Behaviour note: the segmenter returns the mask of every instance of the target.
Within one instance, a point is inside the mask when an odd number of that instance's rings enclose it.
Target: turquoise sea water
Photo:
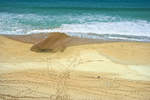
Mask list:
[[[129,40],[146,41],[150,41],[150,0],[0,0],[0,34],[25,34],[38,33],[45,32],[43,33],[52,32],[65,32],[69,34],[76,35],[80,33],[85,35],[90,34],[89,38],[90,37],[94,36],[103,38],[108,39],[122,39]]]

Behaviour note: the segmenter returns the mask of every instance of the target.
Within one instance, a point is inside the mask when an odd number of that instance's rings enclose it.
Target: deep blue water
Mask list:
[[[131,39],[143,41],[150,41],[150,0],[0,0],[0,34],[25,34],[45,32],[49,32],[56,31],[76,34],[79,33],[85,34],[92,33],[99,35],[102,37],[111,38],[127,39]]]

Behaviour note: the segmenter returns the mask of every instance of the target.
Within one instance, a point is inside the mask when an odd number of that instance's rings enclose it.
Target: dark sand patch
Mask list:
[[[68,41],[72,38],[71,37],[63,33],[51,33],[46,39],[32,46],[31,50],[33,51],[40,52],[56,51],[61,50],[59,51],[63,51],[65,49],[67,42],[70,42]]]

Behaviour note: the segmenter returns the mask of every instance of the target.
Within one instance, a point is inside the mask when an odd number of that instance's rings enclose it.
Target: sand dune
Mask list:
[[[36,52],[31,51],[30,49],[33,45],[33,44],[17,41],[0,35],[0,99],[5,100],[149,100],[150,98],[150,61],[150,43],[132,42],[106,42],[88,44],[80,45],[75,45],[69,46],[62,52],[57,52],[53,53],[49,52],[44,53]]]

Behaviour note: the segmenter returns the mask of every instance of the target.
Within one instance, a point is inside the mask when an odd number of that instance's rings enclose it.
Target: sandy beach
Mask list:
[[[49,52],[36,52],[31,50],[32,47],[40,42],[46,40],[49,34],[44,35],[42,34],[39,35],[35,34],[34,35],[20,36],[8,36],[0,35],[0,99],[3,100],[150,100],[150,42],[141,42],[113,41],[114,42],[108,41],[85,39],[74,37],[70,37],[63,41],[55,43],[55,45],[53,41],[53,48],[50,49],[56,48],[60,45],[65,47],[63,51]]]

